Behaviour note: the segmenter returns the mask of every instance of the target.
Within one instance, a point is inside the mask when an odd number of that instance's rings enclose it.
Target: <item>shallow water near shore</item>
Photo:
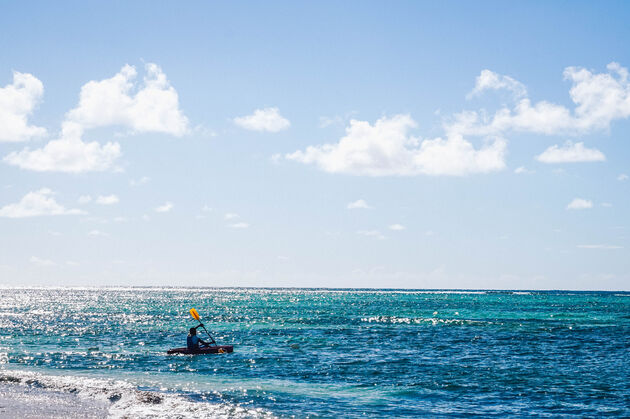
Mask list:
[[[525,292],[268,289],[72,288],[0,288],[0,388],[34,397],[71,395],[86,403],[94,403],[95,415],[212,416],[236,417],[285,416],[454,416],[470,413],[485,415],[630,415],[630,292]],[[235,345],[233,354],[197,356],[165,355],[166,349],[185,345],[186,330],[195,324],[187,312],[193,306],[202,314],[205,325],[219,343]]]

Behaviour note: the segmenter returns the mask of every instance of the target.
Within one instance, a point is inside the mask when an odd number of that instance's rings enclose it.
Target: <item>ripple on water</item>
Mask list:
[[[18,386],[36,386],[104,401],[112,413],[132,416],[165,411],[194,413],[213,412],[215,416],[311,415],[352,417],[366,414],[375,416],[462,415],[472,411],[485,415],[629,415],[630,379],[627,350],[630,345],[630,300],[627,293],[498,292],[462,291],[221,289],[121,288],[40,288],[0,289],[0,374],[19,378]],[[194,306],[204,317],[204,323],[219,342],[236,345],[234,354],[213,356],[165,356],[166,348],[183,345],[187,328],[194,324],[187,311]]]

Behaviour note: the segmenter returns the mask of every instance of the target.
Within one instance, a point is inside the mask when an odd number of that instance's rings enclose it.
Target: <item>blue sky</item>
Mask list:
[[[501,2],[300,2],[202,3],[110,2],[101,4],[77,2],[3,4],[0,13],[0,285],[137,285],[560,289],[630,289],[629,190],[630,161],[629,6],[623,2],[529,2],[523,5]]]

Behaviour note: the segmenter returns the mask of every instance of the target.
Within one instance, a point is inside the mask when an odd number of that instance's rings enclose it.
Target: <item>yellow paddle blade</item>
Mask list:
[[[190,312],[191,316],[196,320],[200,321],[200,317],[196,309],[192,308],[191,308],[189,312]]]

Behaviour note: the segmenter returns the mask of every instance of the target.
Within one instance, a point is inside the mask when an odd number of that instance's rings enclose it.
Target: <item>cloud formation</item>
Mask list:
[[[592,201],[580,198],[575,198],[567,205],[566,209],[570,210],[589,209],[593,207],[593,203]]]
[[[519,166],[521,167],[517,167],[514,171],[515,174],[530,174],[535,173],[534,171],[530,170],[523,166]]]
[[[527,132],[550,135],[580,135],[599,130],[607,130],[613,120],[630,118],[630,83],[628,79],[628,70],[617,63],[613,62],[607,65],[607,73],[596,73],[580,67],[566,67],[563,74],[565,79],[572,82],[569,94],[575,106],[572,110],[560,105],[544,101],[534,103],[527,97],[518,100],[513,108],[503,107],[490,117],[475,111],[466,111],[455,115],[453,119],[446,122],[444,127],[447,133],[465,135],[501,135],[510,131]],[[479,79],[491,79],[485,69],[478,78],[478,82],[473,92],[478,92],[498,86],[509,84],[504,77],[491,72],[498,79],[480,84]]]
[[[138,179],[131,179],[129,182],[130,186],[136,187],[137,186],[141,186],[147,184],[150,180],[151,179],[147,176],[144,176]]]
[[[564,163],[587,162],[592,162],[605,161],[606,159],[604,154],[600,150],[586,148],[582,142],[574,143],[568,141],[562,146],[554,145],[548,148],[542,153],[536,157],[536,160],[545,163]]]
[[[273,133],[288,129],[290,125],[290,121],[283,117],[280,113],[278,107],[269,107],[267,108],[255,110],[252,115],[234,118],[234,123],[239,126],[247,130],[273,132]]]
[[[52,260],[40,258],[35,256],[31,256],[29,260],[29,262],[37,266],[45,267],[54,266],[56,265]]]
[[[164,213],[171,211],[174,206],[171,202],[167,202],[162,205],[155,208],[155,212]]]
[[[115,204],[119,202],[119,198],[114,194],[110,194],[112,195],[102,196],[98,196],[95,202],[98,204],[103,205],[111,205]]]
[[[42,82],[30,74],[17,72],[13,72],[13,82],[0,89],[0,142],[18,142],[30,140],[31,138],[40,137],[46,134],[46,129],[28,124],[28,118],[31,114],[36,106],[40,103],[44,90]]]
[[[475,96],[479,95],[486,90],[499,90],[503,89],[512,92],[515,99],[527,96],[527,91],[524,85],[516,80],[508,76],[498,74],[492,71],[486,69],[481,71],[480,75],[476,79],[475,87],[467,96],[468,100]]]
[[[32,150],[27,147],[21,151],[11,153],[2,159],[7,163],[24,169],[42,172],[51,171],[71,173],[78,173],[92,171],[102,171],[110,169],[117,158],[121,155],[120,144],[111,142],[101,145],[97,142],[85,142],[81,139],[83,132],[81,127],[73,123],[66,123],[63,128],[61,138],[48,142],[44,147]]]
[[[571,109],[546,101],[532,102],[524,85],[511,77],[485,70],[477,77],[474,89],[468,94],[469,98],[490,90],[508,90],[513,94],[514,106],[504,106],[491,116],[486,116],[485,111],[466,111],[456,114],[444,122],[445,137],[419,139],[409,134],[417,125],[408,114],[380,118],[373,125],[366,121],[351,120],[345,135],[337,142],[311,146],[285,155],[286,159],[313,165],[326,172],[368,176],[388,176],[443,175],[458,176],[502,170],[505,166],[507,143],[503,137],[509,132],[526,132],[550,135],[581,135],[597,130],[607,130],[613,120],[630,117],[630,86],[627,69],[616,63],[609,63],[606,73],[597,73],[578,67],[567,67],[564,71],[564,78],[572,82],[569,94],[575,106]],[[599,150],[586,148],[583,143],[568,142],[563,146],[553,145],[536,158],[540,161],[550,163],[604,161],[605,155]],[[483,137],[483,144],[476,148],[468,136]],[[516,173],[526,173],[524,169],[517,169]]]
[[[410,135],[409,131],[417,126],[415,122],[408,114],[379,118],[373,125],[366,121],[351,120],[345,136],[340,139],[338,143],[307,147],[305,151],[298,151],[285,155],[287,159],[307,164],[314,164],[326,172],[373,176],[411,176],[420,174],[461,176],[473,173],[485,173],[503,169],[505,165],[506,142],[500,138],[487,141],[481,148],[475,149],[472,144],[459,135],[454,135],[444,139],[440,138],[421,140]]]
[[[372,207],[368,205],[368,204],[365,200],[361,199],[358,200],[353,202],[348,203],[347,205],[347,209],[371,209]]]
[[[116,126],[130,129],[132,133],[152,132],[163,133],[180,136],[188,132],[188,120],[179,108],[178,95],[158,65],[150,63],[145,66],[146,74],[141,83],[136,82],[137,71],[134,66],[126,65],[114,77],[98,81],[90,81],[81,88],[78,105],[67,113],[62,125],[60,136],[39,149],[31,150],[27,148],[19,152],[14,152],[3,158],[6,163],[25,169],[37,171],[54,171],[74,173],[109,170],[121,154],[120,145],[112,141],[102,145],[97,142],[83,142],[83,136],[86,130],[106,126]]]
[[[84,214],[84,211],[77,209],[67,209],[55,201],[53,191],[47,188],[42,189],[28,193],[17,203],[6,205],[0,209],[0,217],[17,218],[52,215],[69,215]]]
[[[385,237],[380,231],[376,230],[360,230],[356,232],[358,233],[356,234],[362,235],[368,237],[372,237],[381,240],[385,239]]]
[[[229,224],[228,227],[238,229],[244,229],[249,227],[249,224],[245,222],[236,222],[238,223]]]
[[[82,86],[77,107],[69,111],[66,117],[68,121],[76,122],[86,129],[105,126],[120,126],[129,128],[135,132],[157,132],[180,136],[188,132],[188,120],[179,107],[178,93],[172,86],[159,66],[153,63],[145,64],[146,73],[141,84],[136,81],[137,72],[134,66],[126,65],[112,78],[96,81],[91,81]]]

